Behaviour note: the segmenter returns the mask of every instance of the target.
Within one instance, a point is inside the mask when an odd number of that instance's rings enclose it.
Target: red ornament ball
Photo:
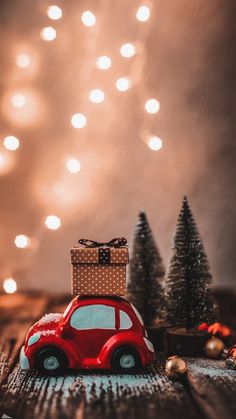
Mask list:
[[[225,363],[227,368],[236,370],[236,345],[233,345],[229,350],[227,354]]]

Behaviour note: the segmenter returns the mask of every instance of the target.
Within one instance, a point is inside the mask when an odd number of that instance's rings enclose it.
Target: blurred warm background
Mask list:
[[[0,0],[1,101],[0,152],[1,221],[0,228],[0,277],[3,286],[6,279],[12,278],[16,281],[18,289],[45,289],[51,291],[70,291],[70,248],[81,238],[89,238],[101,241],[120,236],[130,239],[139,208],[145,209],[162,255],[167,265],[170,254],[170,246],[183,194],[187,194],[210,260],[215,285],[235,286],[235,183],[235,34],[235,1],[205,0],[149,1],[74,0],[53,2],[46,0]],[[15,282],[9,282],[4,291],[14,290]]]

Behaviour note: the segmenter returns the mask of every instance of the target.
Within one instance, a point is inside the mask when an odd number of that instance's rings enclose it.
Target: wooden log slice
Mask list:
[[[209,334],[205,333],[190,332],[183,328],[170,328],[165,331],[164,338],[164,349],[166,353],[171,355],[173,354],[187,356],[200,356],[205,355],[204,351],[204,347],[206,343],[209,338]]]

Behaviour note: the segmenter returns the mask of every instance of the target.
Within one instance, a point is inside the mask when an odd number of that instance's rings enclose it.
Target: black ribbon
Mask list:
[[[127,240],[125,238],[121,237],[122,238],[115,238],[111,240],[108,242],[99,242],[87,239],[82,239],[78,240],[78,243],[85,246],[86,247],[92,248],[101,247],[112,247],[117,248],[123,246],[124,246],[127,244]]]

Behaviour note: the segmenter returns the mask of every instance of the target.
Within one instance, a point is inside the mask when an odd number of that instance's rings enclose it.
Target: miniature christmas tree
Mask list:
[[[165,271],[161,257],[156,245],[145,214],[143,211],[139,213],[138,222],[135,229],[133,243],[131,253],[131,257],[129,269],[129,278],[127,288],[127,293],[130,300],[139,311],[143,318],[145,324],[151,326],[158,315],[160,315],[163,304],[163,297],[164,293],[162,284],[164,279]]]
[[[212,281],[212,277],[209,270],[208,262],[200,236],[186,197],[184,197],[181,211],[179,216],[176,233],[174,238],[173,247],[174,253],[170,262],[170,266],[166,282],[166,319],[170,325],[183,326],[188,330],[198,325],[203,322],[212,323],[216,321],[218,316],[217,307],[209,287]]]

